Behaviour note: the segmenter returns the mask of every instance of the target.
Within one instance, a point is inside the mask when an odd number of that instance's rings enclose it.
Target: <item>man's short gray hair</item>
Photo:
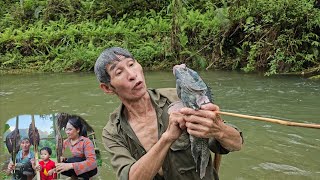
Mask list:
[[[120,59],[116,56],[118,55],[123,56],[127,58],[131,58],[134,59],[131,53],[126,49],[118,47],[110,47],[112,48],[108,48],[103,51],[98,58],[95,63],[94,70],[95,74],[97,78],[100,83],[106,83],[106,84],[110,83],[110,76],[107,72],[106,67],[106,65],[110,64],[114,61],[120,61]]]

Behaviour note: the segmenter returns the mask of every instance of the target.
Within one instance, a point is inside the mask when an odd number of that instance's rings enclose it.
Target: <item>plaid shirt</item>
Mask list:
[[[79,175],[94,169],[97,168],[96,157],[96,156],[93,143],[92,142],[89,138],[81,136],[80,136],[78,141],[73,145],[71,145],[71,140],[69,139],[64,140],[63,148],[63,152],[66,148],[69,148],[71,152],[73,157],[78,157],[85,158],[87,159],[81,162],[73,163],[73,168],[77,176],[78,175]]]

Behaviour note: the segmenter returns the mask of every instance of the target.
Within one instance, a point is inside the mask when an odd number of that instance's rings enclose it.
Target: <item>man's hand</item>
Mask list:
[[[222,129],[223,129],[225,125],[221,119],[218,114],[219,108],[218,106],[211,103],[207,103],[209,104],[202,105],[200,109],[201,110],[195,110],[191,108],[181,108],[180,113],[184,115],[183,118],[184,119],[186,128],[188,133],[194,136],[202,138],[212,138],[221,139],[223,135],[223,133]]]
[[[10,172],[13,171],[15,167],[13,163],[14,162],[9,162],[7,169],[7,173],[8,175],[12,173]]]
[[[30,159],[31,164],[33,169],[35,170],[36,169],[36,165],[35,160],[33,157],[32,159]]]
[[[190,108],[184,108],[180,110],[180,114],[184,114],[184,120],[186,121],[186,125],[188,133],[194,136],[202,138],[213,138],[219,141],[223,147],[229,150],[229,151],[233,151],[240,150],[242,146],[242,138],[239,132],[234,128],[225,124],[219,115],[219,107],[211,103],[202,105],[200,110],[194,110]]]
[[[184,121],[183,116],[181,113],[175,112],[171,112],[169,118],[169,122],[168,127],[166,131],[163,135],[164,136],[170,141],[173,142],[180,137],[181,134],[183,129],[185,129]]]
[[[41,166],[39,164],[35,166],[34,169],[37,171],[41,171]]]

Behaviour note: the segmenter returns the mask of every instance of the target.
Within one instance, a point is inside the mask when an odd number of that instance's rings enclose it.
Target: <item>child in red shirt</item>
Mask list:
[[[40,170],[40,174],[41,180],[50,180],[58,178],[55,172],[55,162],[51,160],[50,159],[51,154],[52,152],[51,148],[47,147],[42,147],[44,148],[40,149],[40,154],[42,161],[39,162],[39,164],[41,168],[37,168],[35,169]]]

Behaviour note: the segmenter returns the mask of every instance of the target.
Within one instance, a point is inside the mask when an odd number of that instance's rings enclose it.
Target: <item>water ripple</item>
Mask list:
[[[284,164],[279,164],[267,162],[265,163],[263,163],[259,164],[260,167],[266,170],[270,170],[279,172],[283,172],[284,174],[293,175],[298,175],[307,176],[311,175],[311,172],[306,171],[293,166],[288,165]]]
[[[15,92],[6,92],[0,91],[0,96],[4,96],[13,94]]]
[[[290,136],[297,138],[302,139],[302,136],[295,134],[287,134]]]
[[[101,96],[101,93],[97,93],[87,92],[83,92],[81,93],[87,96],[90,96],[97,97]]]

